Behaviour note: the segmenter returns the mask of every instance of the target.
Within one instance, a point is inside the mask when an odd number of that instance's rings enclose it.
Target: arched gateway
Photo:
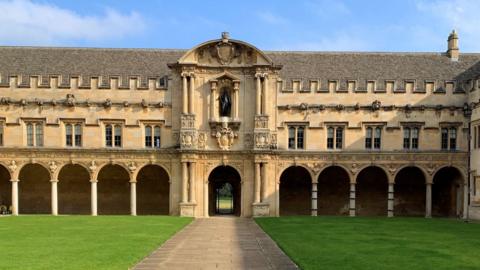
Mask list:
[[[238,172],[233,167],[227,166],[221,166],[214,169],[210,174],[208,180],[208,186],[209,214],[210,216],[217,215],[223,215],[228,214],[237,216],[241,216],[241,178]]]

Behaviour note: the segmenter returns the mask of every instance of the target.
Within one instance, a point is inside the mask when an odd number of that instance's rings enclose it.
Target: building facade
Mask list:
[[[245,42],[231,39],[227,32],[219,39],[206,42],[188,50],[0,47],[0,205],[15,215],[27,213],[75,214],[164,214],[203,217],[219,214],[220,191],[227,183],[232,195],[230,213],[241,216],[327,215],[440,216],[480,219],[480,54],[459,54],[457,33],[451,32],[446,53],[269,52],[264,52]]]

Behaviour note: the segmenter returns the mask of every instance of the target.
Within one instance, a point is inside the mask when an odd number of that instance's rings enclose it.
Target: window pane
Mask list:
[[[121,133],[122,132],[121,127],[120,125],[115,125],[114,130],[114,143],[116,147],[121,147],[122,144]]]
[[[145,129],[145,147],[152,147],[152,128],[150,126],[146,126]]]
[[[456,130],[457,132],[456,128],[450,128],[450,150],[455,150],[456,148]]]
[[[419,135],[419,129],[417,128],[413,128],[412,131],[412,149],[418,149],[418,144],[419,138],[418,133]]]
[[[288,148],[291,149],[295,149],[295,128],[293,127],[289,127],[288,136]]]
[[[160,148],[160,137],[161,131],[159,126],[156,126],[154,129],[154,147],[156,148]]]
[[[38,122],[35,126],[36,146],[43,146],[43,125],[39,123]]]
[[[336,131],[336,147],[337,149],[341,149],[343,145],[343,128],[337,128]]]
[[[304,128],[302,127],[298,127],[297,130],[297,149],[303,149],[304,147]]]
[[[333,149],[334,144],[333,143],[334,137],[333,139],[334,129],[330,127],[329,129],[328,127],[327,134],[327,148],[329,149]]]
[[[75,146],[82,146],[82,126],[80,124],[76,124],[75,127]]]
[[[404,128],[404,135],[403,148],[406,149],[410,149],[410,128]]]
[[[67,124],[65,127],[66,135],[66,145],[68,146],[72,146],[72,126],[71,124]]]
[[[33,135],[33,124],[29,123],[28,125],[27,123],[27,146],[33,146],[33,140],[34,142]]]
[[[105,136],[106,146],[111,147],[112,147],[112,127],[111,125],[107,125],[105,131]]]
[[[444,150],[448,149],[448,129],[446,128],[442,128],[441,131],[441,149]]]
[[[3,124],[0,124],[0,146],[3,146],[3,137],[4,131]]]
[[[370,127],[366,129],[365,147],[365,148],[370,149],[372,148],[372,127],[371,129]]]
[[[381,145],[381,129],[382,128],[379,127],[375,128],[375,133],[374,144],[374,148],[376,149],[380,149]]]

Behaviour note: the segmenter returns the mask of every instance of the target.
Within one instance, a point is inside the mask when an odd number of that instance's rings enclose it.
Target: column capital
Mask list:
[[[137,180],[135,179],[133,179],[129,181],[129,183],[134,184],[138,183],[137,182]]]
[[[260,78],[268,78],[268,73],[262,72],[256,72],[255,74],[255,78],[259,79]]]
[[[97,179],[93,179],[88,182],[94,183],[97,183],[99,181]]]
[[[57,179],[51,179],[50,182],[53,183],[57,183],[60,181]]]
[[[21,180],[17,179],[10,179],[11,182],[18,182]]]

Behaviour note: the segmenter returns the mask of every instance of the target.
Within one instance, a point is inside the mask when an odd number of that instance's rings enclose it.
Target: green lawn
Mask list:
[[[0,217],[0,269],[127,269],[147,255],[176,232],[192,221],[190,218],[186,218],[163,216],[100,216],[96,217],[86,216],[21,216],[19,217]]]
[[[323,217],[283,217],[279,218],[259,218],[255,220],[302,269],[400,269],[404,270],[427,269],[459,269],[463,270],[472,269],[480,269],[480,224],[466,223],[457,220],[441,219],[407,218],[375,218]]]

